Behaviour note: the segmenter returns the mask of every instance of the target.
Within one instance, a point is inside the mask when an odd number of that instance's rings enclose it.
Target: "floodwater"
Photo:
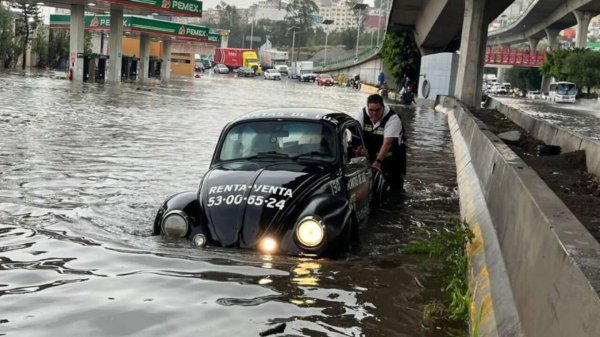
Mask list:
[[[455,336],[455,328],[423,322],[423,307],[440,296],[440,268],[425,257],[400,254],[400,250],[418,227],[432,227],[458,217],[458,201],[451,141],[445,116],[424,107],[402,109],[409,140],[409,161],[406,200],[385,210],[373,211],[368,227],[361,230],[362,249],[338,260],[316,260],[279,256],[264,256],[253,252],[211,248],[199,251],[185,241],[173,241],[150,235],[155,212],[164,199],[177,192],[196,190],[203,173],[207,170],[220,130],[230,120],[249,111],[269,107],[325,107],[352,113],[366,100],[366,94],[339,88],[321,88],[311,83],[236,78],[219,74],[162,85],[77,85],[64,80],[0,73],[0,328],[0,336],[254,336],[283,322],[286,328],[276,336]]]
[[[600,135],[597,133],[600,128],[600,104],[595,100],[579,100],[575,103],[557,103],[541,100],[534,100],[521,98],[499,97],[493,97],[504,104],[518,109],[532,116],[555,125],[559,127],[579,134],[589,139],[600,140]]]

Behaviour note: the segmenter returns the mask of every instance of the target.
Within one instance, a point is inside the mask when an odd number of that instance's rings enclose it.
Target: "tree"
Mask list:
[[[420,68],[420,53],[412,36],[409,32],[401,32],[397,33],[387,33],[381,49],[381,53],[383,57],[384,63],[391,75],[395,80],[397,87],[402,87],[402,80],[405,75],[411,79],[414,85],[418,79]]]
[[[568,50],[559,49],[550,53],[546,53],[545,59],[540,69],[543,74],[551,76],[558,80],[565,80],[567,75],[565,72],[564,62],[569,52]]]
[[[600,53],[585,49],[577,49],[569,52],[564,61],[564,65],[568,80],[577,84],[578,87],[582,88],[586,87],[588,95],[593,87],[600,85]]]
[[[66,63],[69,57],[69,53],[70,37],[68,30],[50,30],[49,37],[48,60],[48,65],[53,68],[61,68],[66,67]]]
[[[513,87],[517,88],[521,88],[527,90],[536,90],[540,88],[541,84],[541,74],[539,68],[522,68],[514,67],[506,70],[506,77]]]
[[[340,32],[340,40],[341,44],[343,44],[346,49],[351,49],[355,48],[356,38],[356,32],[354,29],[348,28]]]
[[[296,45],[303,46],[311,39],[314,34],[313,23],[314,25],[313,15],[318,12],[318,7],[313,0],[291,0],[286,9],[287,11],[286,20],[289,27],[297,27],[296,38]]]
[[[31,41],[31,37],[36,28],[41,22],[40,11],[38,6],[34,4],[20,3],[14,3],[10,5],[21,12],[15,20],[15,37],[20,50],[21,51],[23,60],[22,64],[23,70],[26,66],[26,57],[27,49]]]
[[[230,5],[223,1],[215,7],[219,13],[219,19],[216,27],[225,30],[229,30],[229,35],[228,39],[230,47],[242,47],[244,43],[243,39],[244,35],[243,25],[241,23],[241,18],[238,13],[237,9],[234,5]]]
[[[48,52],[49,44],[48,38],[49,30],[47,26],[43,25],[39,25],[36,31],[35,37],[32,42],[32,51],[38,55],[38,62],[35,66],[44,67],[48,65]]]
[[[15,51],[14,38],[14,33],[12,29],[12,20],[9,12],[0,1],[0,68],[9,67],[13,57]]]

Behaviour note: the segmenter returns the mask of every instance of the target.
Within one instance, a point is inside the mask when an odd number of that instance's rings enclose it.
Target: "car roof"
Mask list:
[[[352,117],[344,113],[330,109],[318,108],[274,108],[272,109],[266,109],[254,111],[240,117],[233,121],[234,123],[251,120],[292,120],[315,121],[324,120],[336,125],[340,124],[353,119]]]

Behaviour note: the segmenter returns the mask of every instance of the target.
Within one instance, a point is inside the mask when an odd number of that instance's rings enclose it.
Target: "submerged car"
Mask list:
[[[256,76],[254,69],[246,67],[241,67],[237,69],[237,76],[240,77],[252,77]]]
[[[229,69],[226,65],[222,64],[217,64],[213,69],[214,73],[225,74],[229,73],[230,70]]]
[[[269,254],[285,254],[301,256],[335,256],[349,248],[353,240],[357,240],[359,226],[367,220],[372,197],[382,190],[373,191],[374,174],[368,161],[361,129],[357,121],[346,114],[324,109],[289,108],[264,110],[248,114],[228,124],[221,133],[209,169],[204,176],[197,192],[184,192],[168,198],[160,208],[156,216],[153,229],[155,235],[189,239],[198,247],[210,246],[252,249]]]
[[[322,86],[332,86],[334,85],[334,81],[331,75],[327,74],[319,74],[318,76],[317,74],[316,81],[317,85]]]
[[[274,80],[281,80],[281,75],[278,70],[274,69],[267,69],[264,73],[264,77],[265,79]]]

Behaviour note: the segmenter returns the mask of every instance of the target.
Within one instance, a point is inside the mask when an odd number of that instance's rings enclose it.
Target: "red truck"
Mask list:
[[[256,51],[253,49],[231,48],[215,48],[214,61],[215,64],[223,64],[231,69],[235,69],[241,67],[246,67],[251,68],[256,67],[255,69],[259,67],[259,62]]]

